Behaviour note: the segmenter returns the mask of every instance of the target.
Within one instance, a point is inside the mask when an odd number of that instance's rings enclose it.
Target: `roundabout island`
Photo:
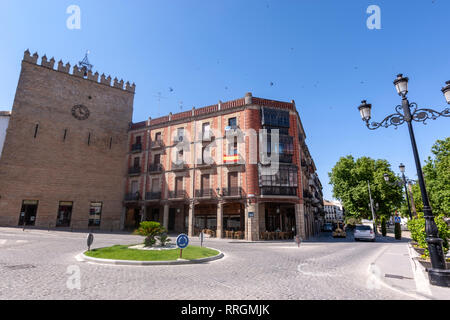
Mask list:
[[[116,245],[109,247],[88,250],[81,254],[82,258],[86,261],[103,264],[124,265],[174,265],[203,263],[220,259],[224,256],[223,253],[215,249],[197,246],[189,246],[189,238],[184,234],[179,235],[175,244],[171,244],[169,238],[165,235],[165,230],[160,227],[159,223],[151,222],[143,222],[137,232],[138,234],[146,236],[144,243],[135,245]],[[159,239],[159,246],[156,245],[156,239]]]

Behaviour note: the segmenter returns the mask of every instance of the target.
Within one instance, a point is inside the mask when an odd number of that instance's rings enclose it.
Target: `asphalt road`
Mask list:
[[[354,242],[352,238],[335,240],[328,233],[304,243],[298,248],[294,242],[262,243],[252,243],[241,241],[206,239],[206,246],[221,250],[225,255],[224,259],[200,265],[162,266],[116,266],[95,264],[76,260],[76,256],[86,249],[87,233],[28,230],[9,228],[0,228],[0,299],[156,299],[199,300],[222,299],[228,300],[267,299],[333,299],[411,299],[400,293],[381,286],[374,286],[369,269],[372,262],[389,246],[405,244],[387,241],[367,242]],[[142,242],[142,237],[121,234],[95,234],[93,248],[119,244],[136,244]],[[199,244],[198,238],[190,240],[192,244]]]

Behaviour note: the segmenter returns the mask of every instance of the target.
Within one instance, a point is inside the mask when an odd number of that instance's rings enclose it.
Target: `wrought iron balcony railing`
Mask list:
[[[198,198],[211,198],[215,196],[215,193],[213,189],[196,189],[195,192],[195,196]]]
[[[149,173],[156,173],[164,171],[164,168],[162,164],[150,164],[148,169]]]
[[[145,199],[148,200],[160,200],[161,198],[161,192],[147,192],[146,195]]]
[[[125,194],[125,199],[123,200],[128,201],[136,201],[141,200],[141,197],[139,192],[134,192],[136,193],[129,193]]]
[[[186,170],[188,167],[189,166],[185,163],[176,163],[172,162],[172,170],[175,171]]]
[[[284,187],[266,186],[262,186],[261,189],[261,194],[264,195],[284,196],[296,196],[297,194],[297,187]]]
[[[130,167],[128,171],[129,175],[140,175],[141,173],[141,168],[140,166],[138,167]]]
[[[222,193],[223,197],[242,197],[242,188],[240,187],[231,187],[229,188],[222,188]]]
[[[183,199],[187,197],[186,191],[184,190],[178,190],[174,191],[169,191],[168,198],[171,199]]]
[[[152,149],[156,149],[163,148],[164,146],[164,142],[161,140],[155,140],[151,142],[151,147]]]
[[[140,143],[135,143],[137,144],[133,144],[131,150],[131,152],[136,153],[141,152],[142,150],[142,144]]]

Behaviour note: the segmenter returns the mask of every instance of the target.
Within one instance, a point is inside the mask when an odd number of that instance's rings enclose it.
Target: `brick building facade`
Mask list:
[[[27,225],[41,227],[70,227],[86,229],[88,226],[97,227],[101,219],[101,228],[119,230],[124,180],[126,173],[125,162],[127,142],[127,130],[132,117],[134,93],[134,87],[129,85],[123,88],[123,82],[114,81],[111,87],[111,78],[102,75],[98,83],[99,74],[85,73],[75,65],[70,75],[70,65],[59,62],[55,71],[54,66],[55,61],[44,56],[38,65],[38,54],[31,56],[27,49],[25,53],[2,154],[0,161],[0,225],[5,226]]]
[[[299,233],[304,239],[319,231],[323,210],[322,190],[315,166],[305,142],[306,136],[294,100],[289,103],[258,98],[249,93],[239,99],[136,123],[131,122],[135,86],[115,79],[111,87],[111,78],[90,73],[85,73],[76,66],[70,75],[68,64],[59,63],[56,71],[53,67],[54,61],[43,57],[41,65],[37,64],[37,54],[32,56],[26,51],[0,164],[0,225],[16,226],[24,223],[41,227],[61,227],[114,229],[133,229],[143,220],[159,221],[170,231],[187,233],[192,236],[205,229],[211,236],[253,240],[266,239],[288,239]]]

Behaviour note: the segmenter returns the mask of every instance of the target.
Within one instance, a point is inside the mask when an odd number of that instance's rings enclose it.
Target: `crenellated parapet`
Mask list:
[[[135,92],[136,85],[129,82],[124,83],[123,79],[119,80],[115,77],[113,83],[111,76],[106,76],[104,73],[100,76],[98,72],[92,73],[92,71],[82,68],[77,65],[72,66],[72,74],[71,71],[71,65],[68,63],[64,64],[62,60],[59,61],[57,65],[55,70],[55,60],[53,57],[49,60],[45,54],[41,59],[41,63],[38,65],[38,60],[39,56],[36,51],[32,56],[28,48],[24,53],[23,61],[37,65],[63,73],[69,74],[76,77],[81,78],[98,83],[122,90],[133,93]]]

